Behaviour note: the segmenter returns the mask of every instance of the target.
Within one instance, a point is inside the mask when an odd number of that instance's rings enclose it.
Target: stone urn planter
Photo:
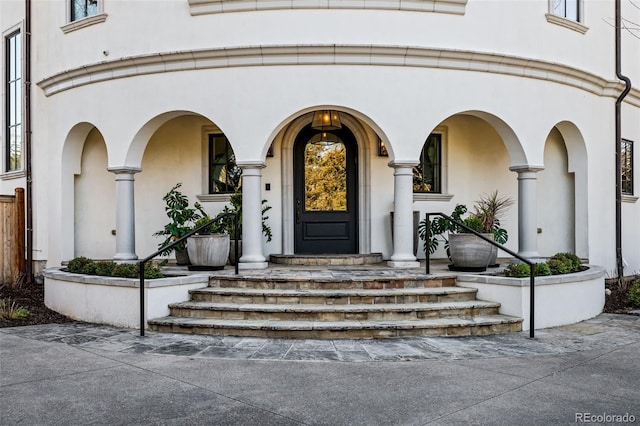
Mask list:
[[[187,248],[191,265],[188,270],[218,270],[223,269],[227,261],[229,254],[229,247],[230,243],[228,234],[224,233],[216,234],[196,235],[192,236],[187,239]]]
[[[453,233],[449,235],[449,246],[451,261],[450,270],[479,272],[485,270],[492,260],[494,252],[494,246],[470,233]],[[481,234],[489,238],[493,238],[493,234]],[[498,250],[495,250],[496,255]]]

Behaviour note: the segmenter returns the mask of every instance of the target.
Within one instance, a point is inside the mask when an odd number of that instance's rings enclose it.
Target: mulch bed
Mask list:
[[[72,322],[73,320],[62,315],[47,308],[44,303],[44,285],[35,283],[30,285],[25,285],[21,288],[15,289],[11,289],[6,286],[0,286],[0,299],[2,299],[7,303],[15,302],[17,306],[26,308],[30,314],[28,317],[19,319],[7,319],[0,316],[0,328],[21,326],[42,324]]]
[[[635,306],[628,300],[627,291],[628,287],[630,287],[633,280],[639,278],[636,277],[624,278],[627,285],[627,289],[622,289],[615,280],[605,280],[605,288],[610,290],[611,294],[606,296],[604,310],[605,313],[618,313],[627,314],[631,312],[640,310],[640,306]]]

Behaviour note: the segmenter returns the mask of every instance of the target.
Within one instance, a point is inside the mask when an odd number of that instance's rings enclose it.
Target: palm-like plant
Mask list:
[[[513,205],[514,201],[508,197],[499,196],[497,190],[490,194],[481,196],[480,200],[476,201],[474,205],[475,212],[463,219],[463,217],[468,211],[466,205],[458,204],[450,216],[455,220],[464,224],[477,232],[484,233],[490,233],[494,235],[494,240],[500,244],[505,244],[508,239],[508,234],[507,230],[501,227],[500,220],[503,214]],[[424,219],[419,223],[418,232],[420,237],[424,242],[424,250],[429,249],[429,253],[434,253],[437,249],[440,242],[444,243],[446,249],[448,250],[448,240],[446,236],[450,233],[464,233],[468,231],[443,217],[434,217],[430,222],[429,234],[431,238],[426,242],[426,220]]]
[[[475,211],[474,216],[481,220],[484,232],[493,233],[495,241],[501,244],[507,243],[508,237],[507,231],[500,226],[500,220],[504,213],[512,206],[514,202],[510,197],[498,195],[498,190],[493,191],[495,192],[481,196],[479,200],[475,202],[474,207]]]

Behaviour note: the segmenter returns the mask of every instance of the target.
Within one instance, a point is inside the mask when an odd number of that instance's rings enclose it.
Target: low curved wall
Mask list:
[[[133,279],[85,275],[66,272],[57,267],[44,270],[45,304],[48,308],[74,319],[87,322],[139,329],[140,324],[139,279]],[[208,274],[194,274],[184,276],[145,280],[145,318],[150,319],[169,315],[169,304],[189,300],[189,290],[208,286],[209,278]]]
[[[535,278],[535,329],[545,328],[575,323],[594,317],[601,313],[604,307],[605,299],[605,271],[603,267],[589,265],[589,269],[578,273]],[[465,275],[460,274],[457,279],[457,285],[464,287],[477,288],[477,299],[501,303],[500,313],[523,318],[523,330],[530,330],[529,317],[530,297],[529,278],[512,278],[493,275],[473,274]]]

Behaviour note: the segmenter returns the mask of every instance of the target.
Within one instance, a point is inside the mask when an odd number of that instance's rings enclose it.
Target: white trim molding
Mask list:
[[[464,15],[468,0],[362,0],[358,1],[330,0],[274,0],[270,1],[258,0],[188,0],[191,16],[212,14],[272,10],[313,9],[341,9],[386,10],[429,12]]]
[[[68,23],[60,27],[62,31],[66,34],[89,26],[101,23],[106,21],[108,15],[105,13],[99,13],[101,14],[94,15],[74,21]]]
[[[619,81],[606,79],[585,71],[558,63],[498,54],[459,50],[394,46],[364,45],[296,45],[233,47],[148,54],[85,65],[51,75],[38,82],[38,86],[49,96],[78,87],[121,78],[169,72],[224,68],[265,66],[330,65],[398,66],[481,72],[544,80],[576,88],[600,96],[616,98],[623,89],[623,84]],[[640,107],[640,90],[634,88],[625,99],[625,103]]]
[[[414,202],[417,201],[449,201],[453,198],[454,194],[440,193],[414,193],[413,198]]]
[[[556,15],[555,14],[547,13],[545,16],[548,22],[554,24],[573,30],[584,35],[590,28],[584,25],[579,22]]]

